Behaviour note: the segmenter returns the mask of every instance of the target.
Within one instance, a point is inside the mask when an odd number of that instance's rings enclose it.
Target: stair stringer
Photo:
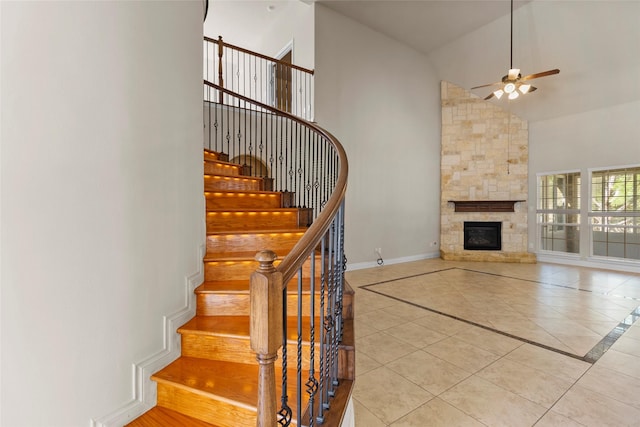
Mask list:
[[[195,290],[204,280],[204,265],[202,261],[206,252],[206,244],[201,244],[198,249],[197,272],[185,277],[185,302],[183,307],[168,316],[163,316],[163,349],[143,360],[132,365],[132,399],[111,413],[99,418],[90,420],[90,427],[121,427],[140,416],[155,406],[157,402],[157,383],[150,379],[152,375],[176,360],[181,354],[181,336],[178,332],[178,328],[195,316],[196,310],[196,297]]]

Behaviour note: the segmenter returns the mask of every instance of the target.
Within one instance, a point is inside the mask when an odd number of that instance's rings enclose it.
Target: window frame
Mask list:
[[[603,210],[593,211],[594,193],[593,182],[595,173],[606,171],[612,172],[633,169],[640,171],[640,163],[627,165],[592,168],[588,168],[588,191],[589,203],[587,209],[585,220],[589,238],[589,250],[588,257],[594,259],[630,263],[640,263],[640,259],[627,257],[620,257],[609,255],[601,255],[595,254],[595,249],[594,228],[597,227],[610,228],[612,225],[602,224],[593,224],[593,218],[603,218],[628,217],[637,218],[640,222],[640,204],[637,205],[637,210],[620,212]],[[625,229],[624,235],[626,241],[626,228],[636,229],[640,234],[640,225],[633,225],[629,226],[623,225],[614,225],[617,227],[621,227]],[[626,255],[626,246],[623,251]],[[622,242],[625,247],[627,242]],[[625,192],[625,198],[629,197]]]
[[[537,193],[535,217],[536,231],[536,247],[537,251],[545,254],[553,254],[571,257],[581,257],[581,228],[583,227],[582,220],[581,211],[583,204],[583,175],[581,170],[577,169],[568,170],[544,172],[540,172],[536,174],[536,187]],[[569,175],[574,174],[580,181],[580,186],[577,194],[579,205],[577,208],[565,209],[554,209],[542,208],[543,196],[543,187],[540,180],[545,177],[559,175]],[[569,227],[577,227],[578,234],[578,252],[560,251],[549,249],[543,249],[543,226],[561,227],[565,230]],[[578,219],[578,223],[570,222],[544,222],[540,221],[540,216],[546,214],[563,215],[566,217],[570,215],[576,215]]]

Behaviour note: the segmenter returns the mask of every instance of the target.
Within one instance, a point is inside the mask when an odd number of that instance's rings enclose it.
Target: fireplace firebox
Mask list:
[[[501,250],[501,232],[502,222],[474,222],[464,221],[464,250]]]

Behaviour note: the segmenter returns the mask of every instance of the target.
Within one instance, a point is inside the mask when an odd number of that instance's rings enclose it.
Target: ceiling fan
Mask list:
[[[495,96],[499,99],[506,94],[509,100],[513,100],[524,94],[535,91],[537,88],[528,83],[530,80],[551,75],[558,74],[561,70],[555,69],[546,71],[524,76],[522,76],[519,69],[513,67],[513,0],[511,0],[511,19],[510,42],[510,68],[507,75],[503,76],[500,82],[482,85],[471,88],[472,90],[475,89],[493,86],[501,86],[483,99],[488,100]]]

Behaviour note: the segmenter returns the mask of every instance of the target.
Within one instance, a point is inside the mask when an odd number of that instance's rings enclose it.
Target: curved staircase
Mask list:
[[[256,426],[259,368],[255,353],[250,346],[250,307],[249,278],[258,265],[254,258],[257,251],[267,248],[276,252],[281,259],[293,248],[310,224],[311,218],[307,209],[288,207],[287,193],[269,191],[270,180],[242,175],[243,167],[228,162],[224,155],[206,150],[204,154],[207,241],[204,262],[205,281],[196,290],[196,316],[177,330],[181,335],[181,357],[151,377],[157,384],[157,406],[130,423],[130,427],[161,426],[210,426],[229,427]],[[346,286],[343,302],[344,335],[339,351],[339,378],[343,378],[332,401],[332,407],[321,425],[338,426],[348,402],[354,377],[353,316],[353,291]],[[298,294],[298,278],[293,278],[294,286],[287,286],[288,349],[292,374],[286,376],[290,395],[296,393],[296,362],[298,295],[302,298],[304,336],[309,334],[309,306],[312,296],[320,306],[318,290],[311,296],[308,276],[301,281],[302,289]],[[302,357],[300,363],[305,376],[310,366],[308,357]],[[307,412],[308,396],[302,398],[302,413]],[[276,362],[276,374],[279,379],[282,372],[281,363]],[[292,411],[296,414],[295,399],[288,400]],[[310,425],[308,414],[302,418]],[[276,384],[278,396],[282,386]]]

